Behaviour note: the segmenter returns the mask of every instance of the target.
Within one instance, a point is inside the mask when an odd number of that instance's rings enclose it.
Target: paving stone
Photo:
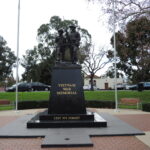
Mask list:
[[[139,129],[143,131],[150,131],[150,114],[131,114],[133,115],[129,114],[131,115],[116,115],[118,118],[128,123],[134,127]]]

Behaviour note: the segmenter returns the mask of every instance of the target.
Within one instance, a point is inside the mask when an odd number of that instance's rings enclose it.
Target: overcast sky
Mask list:
[[[32,49],[35,44],[36,46],[36,40],[37,30],[40,26],[41,24],[48,23],[51,17],[55,15],[62,17],[60,18],[69,19],[73,19],[78,20],[80,27],[83,28],[87,29],[92,36],[93,42],[94,43],[96,43],[97,47],[102,47],[105,45],[109,45],[111,35],[112,35],[107,28],[106,18],[100,11],[99,5],[88,4],[87,0],[20,0],[21,1],[20,18],[20,41],[19,58],[20,56],[20,59],[27,49]],[[17,37],[17,22],[18,4],[18,0],[0,0],[0,35],[6,40],[9,47],[16,53]]]

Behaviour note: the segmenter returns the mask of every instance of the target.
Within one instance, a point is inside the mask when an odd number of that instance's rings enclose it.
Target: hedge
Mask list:
[[[41,108],[48,108],[48,103],[49,103],[46,99],[45,101],[41,100],[43,101],[19,101],[18,103],[18,107],[19,111],[21,109],[26,109]],[[113,101],[102,101],[96,100],[92,100],[90,101],[85,101],[86,107],[97,108],[115,108],[115,102]]]
[[[23,109],[27,109],[40,108],[47,108],[48,106],[48,102],[46,99],[45,101],[43,100],[41,101],[22,101],[18,102],[18,108],[19,110]]]
[[[142,103],[142,110],[145,111],[150,112],[150,103]]]
[[[104,101],[100,100],[102,101],[98,100],[89,100],[91,101],[86,101],[86,107],[97,108],[115,108],[115,102],[113,101]]]

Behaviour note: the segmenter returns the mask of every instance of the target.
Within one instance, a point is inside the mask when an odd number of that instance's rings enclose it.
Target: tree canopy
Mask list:
[[[12,71],[13,65],[15,62],[16,58],[14,54],[11,50],[7,45],[7,43],[1,35],[0,38],[0,81],[4,80],[12,74]]]
[[[134,83],[141,81],[150,81],[150,20],[146,17],[142,17],[140,18],[130,22],[126,25],[126,29],[123,31],[118,31],[116,34],[116,47],[118,59],[117,66],[117,68],[123,71],[124,71],[131,81],[136,82]],[[113,46],[113,38],[111,38],[111,43]]]
[[[79,58],[79,62],[82,64],[88,52],[89,48],[89,47],[91,44],[91,36],[87,30],[80,27],[77,20],[64,20],[62,19],[58,16],[53,16],[52,18],[51,16],[49,23],[43,24],[40,26],[37,32],[37,35],[38,45],[33,48],[34,49],[28,50],[26,51],[26,55],[23,56],[22,65],[25,69],[25,73],[22,75],[23,79],[24,80],[31,81],[41,81],[41,82],[50,84],[51,76],[51,70],[52,66],[54,63],[54,59],[56,51],[56,46],[55,39],[58,33],[59,28],[60,29],[62,29],[65,31],[69,29],[67,28],[71,25],[73,25],[77,26],[77,29],[81,36],[81,41],[80,48],[79,53],[80,51]]]
[[[114,0],[115,4],[115,17],[116,23],[117,23],[122,26],[120,27],[125,27],[126,23],[130,21],[132,21],[141,17],[145,16],[150,18],[150,1],[148,0]],[[112,4],[113,6],[113,0],[104,0],[106,1],[101,0],[97,0],[102,7],[101,7],[104,12],[105,13],[109,15],[109,24],[112,24],[113,22],[113,9]],[[95,2],[95,0],[87,0],[90,1]]]
[[[25,71],[22,76],[23,80],[25,80],[29,82],[34,81],[38,81],[44,83],[50,84],[51,78],[51,68],[54,62],[54,57],[50,54],[46,56],[48,57],[44,59],[41,53],[40,53],[38,48],[36,47],[33,48],[35,49],[28,50],[26,51],[26,55],[23,56],[22,65],[25,69]]]

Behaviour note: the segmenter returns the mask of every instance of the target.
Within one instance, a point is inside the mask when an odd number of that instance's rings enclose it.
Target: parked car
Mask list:
[[[139,87],[135,84],[136,85],[132,85],[128,86],[129,90],[137,90],[138,88]]]
[[[150,82],[142,82],[138,83],[138,91],[146,90],[150,90]]]
[[[120,90],[124,90],[125,89],[125,85],[121,84],[117,84],[117,89]]]
[[[18,91],[31,91],[31,87],[28,83],[20,82],[22,83],[18,83]],[[16,91],[16,84],[12,85],[11,87],[7,87],[6,90],[6,92],[12,92]]]
[[[150,82],[146,82],[142,83],[144,84],[144,89],[146,90],[150,90]]]
[[[47,85],[43,83],[37,82],[33,82],[29,83],[29,84],[31,88],[31,91],[49,91],[50,89],[50,85]]]

